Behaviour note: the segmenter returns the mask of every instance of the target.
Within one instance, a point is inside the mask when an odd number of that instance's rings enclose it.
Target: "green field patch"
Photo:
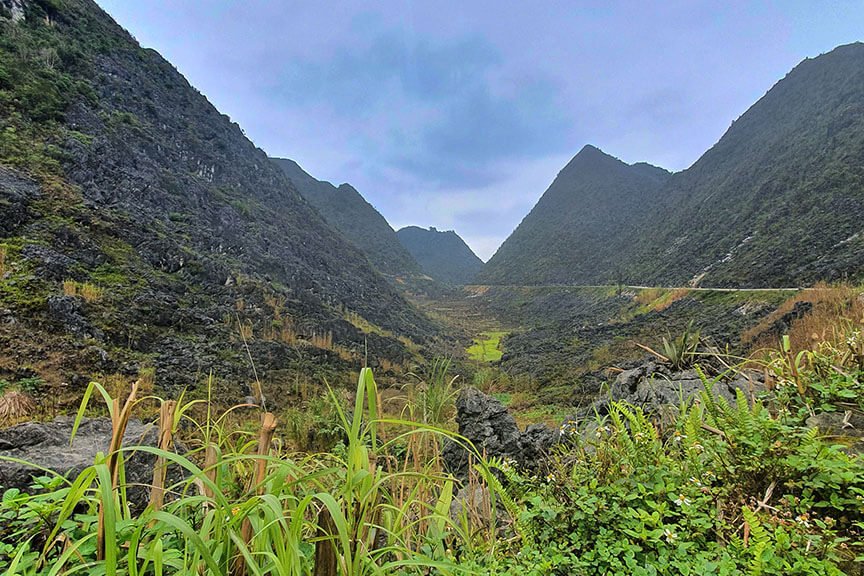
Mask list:
[[[492,331],[483,333],[474,339],[474,344],[467,349],[466,351],[470,359],[482,362],[494,362],[500,360],[502,356],[502,352],[500,349],[500,340],[508,333],[503,331]]]

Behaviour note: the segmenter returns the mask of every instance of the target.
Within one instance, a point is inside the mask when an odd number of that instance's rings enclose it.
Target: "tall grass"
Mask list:
[[[282,448],[275,416],[264,412],[258,429],[226,429],[226,422],[241,406],[217,415],[209,401],[173,402],[138,396],[136,386],[123,402],[96,383],[87,388],[76,422],[76,429],[92,396],[102,397],[114,426],[110,448],[74,479],[56,479],[53,491],[30,496],[14,492],[4,497],[4,508],[18,511],[0,521],[0,533],[15,540],[16,548],[0,565],[8,574],[37,575],[85,573],[144,575],[169,574],[344,575],[453,573],[458,570],[451,551],[455,540],[476,538],[462,529],[471,519],[451,520],[449,510],[456,486],[435,459],[420,461],[411,457],[411,446],[423,437],[454,436],[441,428],[404,419],[382,419],[377,387],[370,369],[361,370],[353,405],[348,410],[334,391],[328,392],[344,437],[342,446],[323,454],[290,453]],[[124,428],[137,409],[155,401],[160,403],[159,438],[156,446],[122,446]],[[133,452],[154,459],[148,504],[139,512],[131,500],[124,467]],[[187,439],[189,451],[178,455],[170,444],[184,426],[195,431]],[[50,524],[33,525],[24,520],[36,507]]]

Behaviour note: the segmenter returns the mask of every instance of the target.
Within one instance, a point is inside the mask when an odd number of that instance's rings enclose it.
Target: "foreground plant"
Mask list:
[[[276,424],[274,415],[264,413],[258,434],[225,431],[208,408],[207,420],[199,425],[189,415],[196,403],[162,403],[159,447],[120,445],[125,424],[139,402],[133,391],[122,405],[95,383],[88,390],[84,404],[96,390],[108,404],[115,431],[111,449],[76,478],[45,477],[32,496],[7,490],[0,506],[1,555],[6,574],[47,575],[77,573],[130,574],[276,574],[285,575],[328,574],[353,575],[405,573],[454,572],[444,540],[452,537],[448,513],[454,482],[422,468],[392,471],[386,463],[398,443],[411,435],[444,433],[406,421],[389,420],[387,425],[405,430],[388,442],[381,438],[376,384],[370,370],[364,369],[360,375],[352,413],[343,410],[334,396],[346,443],[329,455],[291,455],[270,447]],[[134,450],[155,456],[153,485],[149,487],[150,504],[138,512],[129,500],[123,462]],[[182,456],[168,449],[172,435],[183,418],[200,430],[200,444]],[[165,478],[180,476],[179,480],[164,486]]]

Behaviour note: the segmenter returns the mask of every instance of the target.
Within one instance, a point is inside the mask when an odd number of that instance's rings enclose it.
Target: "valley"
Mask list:
[[[318,157],[355,170],[363,185],[334,184],[306,171],[291,151],[307,154],[302,137],[265,151],[158,51],[144,46],[94,0],[0,0],[0,570],[11,576],[213,574],[279,576],[659,574],[863,574],[864,555],[864,43],[845,44],[799,63],[749,108],[689,167],[676,171],[622,159],[584,142],[545,190],[518,190],[523,198],[539,198],[502,243],[488,209],[508,218],[523,205],[511,198],[523,142],[472,122],[532,124],[493,90],[469,89],[471,106],[455,111],[471,135],[378,128],[384,116],[366,107],[368,94],[332,74],[312,98],[316,103],[348,85],[349,104],[306,133],[333,131]],[[381,87],[433,100],[474,76],[443,64],[423,71],[447,77],[447,91],[413,72],[397,80],[369,74]],[[267,80],[243,88],[296,104],[303,98]],[[407,68],[385,43],[376,46],[377,68]],[[367,126],[398,141],[398,154],[379,150]],[[347,141],[369,156],[342,158],[335,141]],[[356,133],[343,134],[327,122],[347,114]],[[443,104],[418,116],[432,124],[452,110]],[[288,82],[310,71],[288,63],[278,80]],[[407,104],[396,96],[385,112],[398,115]],[[431,227],[436,218],[471,230]],[[462,157],[458,148],[476,140],[480,148]],[[445,148],[446,167],[427,157]],[[275,110],[268,127],[290,123]],[[418,46],[411,57],[426,58],[434,49]],[[459,178],[478,186],[464,196]]]

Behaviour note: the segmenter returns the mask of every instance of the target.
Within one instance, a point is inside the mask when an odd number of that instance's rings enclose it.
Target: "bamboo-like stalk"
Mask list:
[[[335,548],[331,540],[332,536],[336,529],[331,516],[326,507],[322,507],[317,520],[317,539],[315,550],[313,576],[337,576],[338,562]]]
[[[266,412],[262,414],[257,449],[256,470],[253,481],[258,495],[264,491],[263,483],[266,476],[267,461],[266,457],[269,455],[272,441],[277,424],[277,419],[273,413]],[[241,530],[241,538],[247,546],[251,543],[253,536],[253,528],[249,519],[245,517]],[[244,576],[246,572],[245,559],[241,556],[237,556],[235,563],[235,569],[232,573],[238,576]]]
[[[205,456],[204,465],[205,475],[209,481],[215,484],[217,479],[217,471],[216,467],[217,463],[217,450],[215,444],[209,443],[205,450]],[[205,484],[203,487],[203,493],[209,500],[213,499],[215,495],[213,490],[210,486]]]
[[[112,483],[111,490],[112,497],[116,492],[118,487],[119,472],[122,459],[120,451],[125,433],[137,393],[140,382],[136,381],[133,386],[121,410],[119,398],[114,398],[112,402],[112,436],[109,448],[107,465],[109,469]],[[104,520],[106,503],[102,501],[99,505],[97,536],[97,560],[103,560],[105,556],[105,531]]]
[[[176,407],[176,401],[170,400],[162,403],[160,407],[159,432],[158,448],[163,451],[169,451],[173,439],[173,434],[174,414]],[[150,497],[150,505],[154,511],[160,510],[164,504],[165,484],[167,473],[167,463],[165,457],[160,455],[156,459],[153,470],[153,479]]]

